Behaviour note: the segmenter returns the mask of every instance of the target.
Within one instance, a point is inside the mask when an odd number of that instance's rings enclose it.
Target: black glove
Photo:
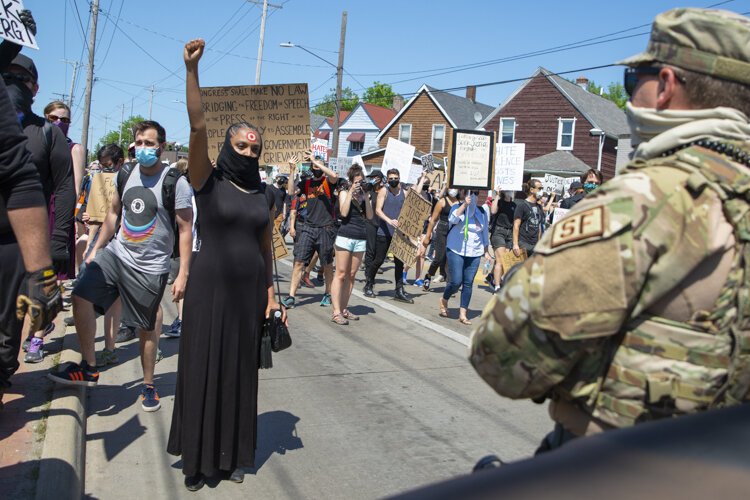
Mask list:
[[[55,270],[51,266],[26,275],[17,299],[17,308],[16,312],[18,320],[22,320],[28,312],[31,322],[31,331],[33,332],[45,329],[62,309],[62,294],[57,282]]]
[[[68,240],[58,240],[53,238],[50,243],[50,251],[54,269],[59,273],[67,271],[68,264],[70,257],[68,249]]]
[[[36,36],[37,32],[37,26],[35,21],[30,10],[25,9],[19,12],[19,18],[22,23],[28,30],[32,35]]]

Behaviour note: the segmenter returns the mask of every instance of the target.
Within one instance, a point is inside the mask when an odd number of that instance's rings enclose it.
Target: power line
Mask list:
[[[107,58],[113,42],[117,29],[120,19],[125,0],[121,0],[120,7],[114,25],[114,27],[110,41],[103,57],[100,63],[100,67],[102,67]],[[106,15],[105,17],[109,19]]]
[[[72,5],[71,6],[75,13],[78,20],[78,23],[81,30],[82,41],[85,46],[86,42],[86,35],[85,31],[83,27],[82,19],[80,15],[80,13],[78,9],[77,2],[74,0],[68,0],[68,3]]]

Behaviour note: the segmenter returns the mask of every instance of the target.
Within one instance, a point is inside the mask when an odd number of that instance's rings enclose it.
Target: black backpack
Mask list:
[[[180,254],[179,249],[179,231],[176,220],[175,206],[176,190],[177,181],[184,175],[175,168],[170,166],[163,181],[162,188],[162,203],[169,215],[171,224],[174,234],[174,243],[172,255],[173,258],[178,258]],[[117,187],[120,200],[122,201],[124,187],[133,171],[135,164],[129,163],[125,163],[117,173]]]

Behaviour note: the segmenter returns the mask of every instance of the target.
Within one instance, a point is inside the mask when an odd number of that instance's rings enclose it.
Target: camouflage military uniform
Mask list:
[[[489,302],[472,337],[471,362],[479,374],[501,395],[513,398],[551,398],[551,417],[572,435],[582,435],[653,419],[679,415],[747,400],[750,386],[750,172],[750,142],[722,140],[721,131],[707,130],[706,135],[714,140],[694,144],[675,136],[674,151],[632,163],[625,171],[577,204],[566,217],[548,230],[535,249],[535,256],[514,270],[503,289]]]

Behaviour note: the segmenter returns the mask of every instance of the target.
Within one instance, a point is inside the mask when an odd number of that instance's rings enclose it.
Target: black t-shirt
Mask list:
[[[498,229],[512,230],[513,225],[513,221],[515,217],[516,205],[514,202],[501,199],[498,203],[498,210],[495,216],[495,222],[493,228],[493,232]]]
[[[332,225],[335,221],[335,216],[333,196],[333,188],[329,183],[326,177],[324,176],[319,179],[314,178],[301,181],[298,185],[300,192],[307,196],[307,213],[306,224],[312,227],[322,227]]]
[[[560,208],[569,209],[573,207],[577,203],[585,197],[585,193],[578,193],[568,198],[563,200],[560,204]]]
[[[274,185],[269,184],[268,186],[272,194],[273,194],[275,211],[275,218],[283,212],[283,208],[287,201],[288,195],[286,191]]]
[[[532,203],[525,200],[517,202],[513,220],[520,219],[521,221],[519,232],[519,247],[529,250],[532,249],[538,241],[540,228],[544,217],[542,208],[536,203]]]

